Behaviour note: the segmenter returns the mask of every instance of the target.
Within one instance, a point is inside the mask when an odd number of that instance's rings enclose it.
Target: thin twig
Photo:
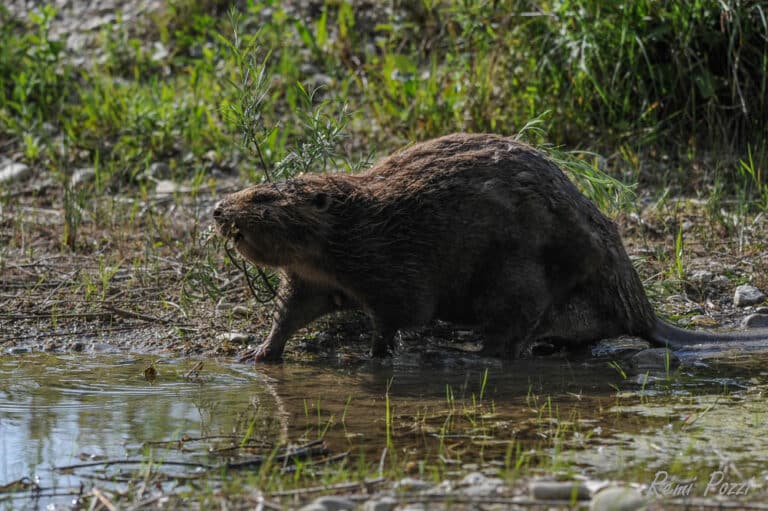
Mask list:
[[[364,487],[369,493],[371,488],[386,481],[385,478],[380,477],[375,479],[368,479],[358,482],[339,483],[332,485],[328,485],[280,491],[271,493],[269,497],[284,497],[295,496],[313,493],[317,493],[327,491],[349,491]]]
[[[95,487],[92,489],[92,493],[101,503],[103,505],[110,511],[117,511],[117,509],[114,505],[98,488]]]
[[[134,319],[138,319],[146,322],[167,324],[169,321],[165,319],[146,315],[118,308],[110,304],[104,304],[104,308],[118,315],[125,317]]]
[[[126,465],[147,464],[147,459],[109,459],[100,461],[88,462],[77,464],[53,467],[52,471],[63,471],[74,470],[80,468],[85,468],[97,466]],[[192,462],[166,461],[155,461],[151,464],[162,466],[183,466],[197,468],[202,468],[207,470],[215,468],[215,466]]]
[[[59,319],[70,319],[74,318],[79,319],[93,319],[112,318],[114,314],[106,312],[63,313],[49,312],[51,313],[38,313],[16,314],[0,314],[0,319],[5,319],[17,321],[24,320],[46,319],[50,319],[54,318]]]

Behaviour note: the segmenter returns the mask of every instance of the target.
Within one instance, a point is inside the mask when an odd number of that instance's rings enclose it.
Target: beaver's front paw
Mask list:
[[[255,363],[260,362],[271,362],[280,361],[282,358],[282,350],[273,349],[270,343],[265,342],[257,347],[249,350],[239,358],[239,363],[251,361]]]

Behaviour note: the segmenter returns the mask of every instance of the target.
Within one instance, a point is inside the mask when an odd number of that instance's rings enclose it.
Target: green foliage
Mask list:
[[[0,6],[0,131],[21,136],[41,129],[43,123],[57,120],[58,116],[62,114],[64,102],[62,100],[71,92],[74,73],[70,67],[61,65],[61,57],[64,45],[50,37],[50,24],[56,12],[52,6],[44,6],[38,13],[30,13],[29,24],[26,30],[10,17],[5,7]]]
[[[479,0],[402,2],[393,9],[360,10],[350,0],[328,1],[310,12],[297,11],[292,4],[273,1],[247,3],[236,21],[237,39],[230,41],[232,27],[223,2],[175,0],[137,25],[125,25],[120,17],[100,32],[96,57],[76,66],[49,30],[56,10],[46,6],[26,21],[15,20],[0,6],[0,131],[31,164],[55,157],[76,165],[100,165],[102,186],[120,187],[136,182],[153,162],[166,161],[178,179],[200,173],[200,157],[213,151],[215,161],[230,159],[252,180],[261,180],[264,172],[275,171],[275,178],[308,171],[355,169],[350,154],[385,153],[405,143],[455,131],[516,133],[544,112],[552,112],[546,142],[626,157],[609,165],[631,165],[630,174],[637,178],[637,155],[662,150],[694,157],[699,147],[746,152],[746,147],[765,147],[768,128],[768,31],[765,3],[730,0],[603,2],[584,0],[548,2]],[[582,165],[576,174],[590,176],[581,186],[601,203],[616,195],[602,175],[594,180],[597,158],[587,152],[575,158]],[[764,150],[745,168],[765,169]],[[735,166],[726,180],[739,177]],[[64,144],[53,143],[61,133]]]

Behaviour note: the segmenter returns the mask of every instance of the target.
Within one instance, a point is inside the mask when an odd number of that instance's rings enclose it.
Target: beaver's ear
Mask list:
[[[323,192],[316,192],[312,198],[312,205],[317,209],[322,212],[327,211],[331,204],[331,198],[327,193]]]

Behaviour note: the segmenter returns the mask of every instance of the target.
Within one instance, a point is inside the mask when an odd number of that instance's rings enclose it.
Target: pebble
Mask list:
[[[418,479],[412,478],[404,478],[399,481],[395,483],[394,488],[397,490],[405,490],[416,491],[425,490],[430,488],[434,485]]]
[[[764,313],[757,313],[747,316],[742,322],[742,328],[768,328],[768,314]]]
[[[397,502],[394,498],[390,497],[382,497],[384,498],[374,499],[365,502],[363,508],[364,511],[391,511],[397,507]]]
[[[693,270],[688,276],[688,280],[693,283],[700,285],[704,285],[710,282],[714,277],[714,273],[708,270]]]
[[[0,164],[0,183],[16,181],[22,181],[30,177],[31,172],[30,168],[26,164],[14,162],[7,159],[4,164]]]
[[[302,511],[334,511],[351,510],[356,508],[356,504],[352,501],[346,498],[334,496],[324,496],[316,499],[311,503],[299,509]]]
[[[570,501],[575,494],[577,500],[589,500],[590,496],[589,488],[575,481],[533,480],[529,485],[530,494],[533,499],[549,501],[551,500],[562,501]]]
[[[646,509],[648,502],[638,491],[632,488],[624,487],[609,487],[597,493],[592,500],[589,507],[590,511],[637,511]]]
[[[766,297],[760,290],[753,286],[745,284],[737,287],[734,294],[734,304],[739,307],[743,307],[760,303],[765,300]]]
[[[479,472],[473,472],[466,475],[460,484],[464,487],[460,490],[464,495],[479,496],[490,495],[497,493],[498,489],[504,485],[504,480],[496,477],[489,477]]]
[[[252,336],[251,335],[238,332],[228,332],[220,334],[216,337],[216,341],[225,342],[229,342],[241,344],[246,344],[252,340]]]

